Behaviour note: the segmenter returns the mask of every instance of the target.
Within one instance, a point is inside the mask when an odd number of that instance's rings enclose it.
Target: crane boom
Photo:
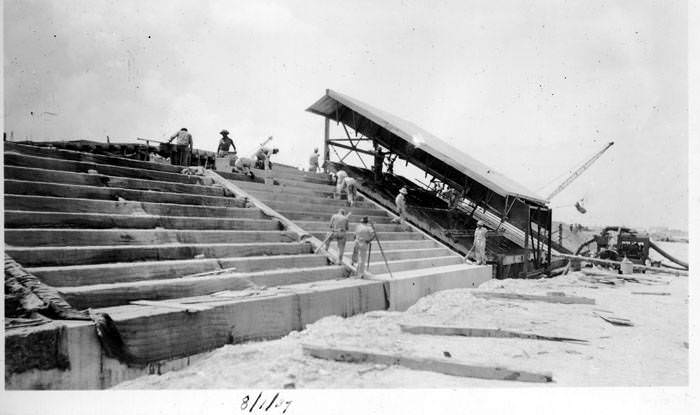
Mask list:
[[[603,153],[607,151],[615,142],[610,141],[606,146],[587,161],[575,171],[562,183],[545,199],[550,200],[568,186],[579,176],[594,163],[597,159],[601,157]]]

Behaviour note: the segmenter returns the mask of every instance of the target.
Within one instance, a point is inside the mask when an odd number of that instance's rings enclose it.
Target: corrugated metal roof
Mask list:
[[[405,120],[338,92],[329,89],[324,96],[306,110],[323,116],[333,118],[339,103],[361,115],[387,131],[419,149],[453,167],[467,176],[503,196],[515,196],[542,205],[547,204],[543,198],[500,173],[475,159],[411,122]]]

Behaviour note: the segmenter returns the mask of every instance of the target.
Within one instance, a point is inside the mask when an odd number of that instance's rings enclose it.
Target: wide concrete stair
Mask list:
[[[345,273],[341,266],[328,266],[326,258],[312,253],[310,244],[296,241],[296,236],[284,230],[278,221],[267,217],[221,186],[213,186],[213,181],[207,177],[181,174],[180,167],[99,156],[99,160],[85,160],[67,151],[43,151],[12,144],[5,154],[5,240],[7,253],[44,282],[57,288],[73,306],[80,309],[122,305],[138,300],[159,300],[209,294],[219,291],[341,278]],[[214,275],[199,275],[222,270],[230,272]]]
[[[103,388],[149,372],[157,362],[159,372],[189,365],[189,357],[229,343],[280,337],[329,315],[348,316],[373,310],[404,309],[424,295],[440,289],[476,286],[492,276],[489,268],[463,264],[461,257],[415,229],[390,223],[392,215],[363,197],[352,210],[351,228],[366,214],[375,224],[385,254],[382,258],[375,244],[370,259],[371,279],[349,279],[347,267],[330,264],[326,255],[313,253],[312,243],[298,241],[298,235],[253,206],[246,197],[255,198],[322,241],[325,237],[330,216],[345,205],[345,197],[333,199],[334,188],[326,175],[303,172],[277,164],[272,172],[275,184],[262,184],[263,172],[256,172],[257,180],[233,173],[220,174],[247,193],[239,196],[207,177],[181,174],[179,167],[63,150],[51,150],[8,143],[5,152],[5,241],[7,254],[47,284],[53,286],[75,307],[107,312],[116,323],[131,359],[130,366],[105,356],[90,322],[64,322],[61,340],[71,364],[70,370],[37,370],[5,374],[8,389],[37,388]],[[5,334],[21,342],[32,329],[10,329]],[[346,247],[346,258],[352,253],[353,242]]]

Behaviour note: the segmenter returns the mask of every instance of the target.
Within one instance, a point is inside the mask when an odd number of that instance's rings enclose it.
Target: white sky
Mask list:
[[[251,151],[268,135],[274,135],[283,162],[304,166],[312,147],[322,145],[323,119],[304,111],[329,87],[416,123],[543,196],[565,178],[566,171],[577,166],[613,139],[615,146],[553,201],[554,219],[587,224],[688,227],[687,22],[685,2],[619,1],[380,1],[220,1],[4,1],[4,45],[5,131],[13,131],[15,139],[85,139],[133,141],[135,137],[165,138],[184,125],[193,133],[196,148],[215,150],[221,128],[229,129],[240,150]],[[584,197],[590,213],[580,216],[569,204]]]

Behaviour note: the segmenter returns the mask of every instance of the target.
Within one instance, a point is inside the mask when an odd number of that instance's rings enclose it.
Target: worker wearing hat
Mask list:
[[[309,172],[317,172],[319,169],[319,149],[316,147],[313,152],[309,159]]]
[[[371,242],[376,236],[373,227],[368,224],[369,221],[367,215],[361,218],[361,223],[357,225],[355,232],[355,244],[353,252],[352,262],[357,264],[356,270],[358,278],[364,278],[366,271],[366,266],[368,259],[368,255]]]
[[[398,223],[403,224],[405,219],[406,213],[406,204],[405,197],[408,192],[406,187],[402,187],[399,192],[395,199],[396,207],[399,215],[398,218],[391,219],[393,223]]]
[[[479,220],[477,223],[477,226],[474,233],[474,240],[473,244],[476,256],[476,260],[479,265],[485,265],[487,261],[486,252],[486,237],[488,230],[485,226],[483,221]]]
[[[223,129],[220,133],[222,137],[219,142],[217,150],[219,157],[224,157],[228,156],[229,151],[230,147],[233,147],[233,153],[236,154],[237,150],[235,145],[233,141],[229,136],[229,130]]]

